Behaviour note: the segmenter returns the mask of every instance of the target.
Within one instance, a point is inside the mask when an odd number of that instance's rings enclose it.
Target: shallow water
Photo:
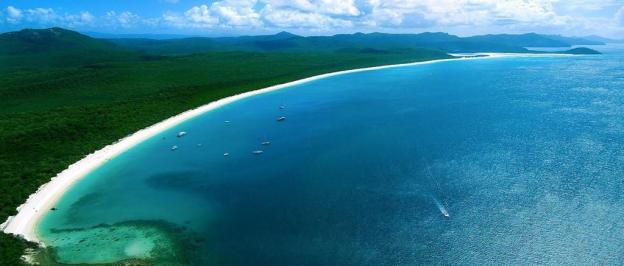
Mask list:
[[[38,226],[47,244],[55,246],[59,262],[105,262],[133,258],[151,258],[163,264],[299,265],[527,264],[617,264],[624,260],[624,178],[624,47],[609,46],[600,48],[606,55],[569,57],[507,58],[449,62],[364,72],[337,76],[242,100],[196,118],[148,140],[104,165],[74,186]],[[177,131],[188,131],[188,135],[177,139]],[[286,121],[276,122],[278,116],[287,116]],[[261,155],[251,154],[255,150],[265,150]]]

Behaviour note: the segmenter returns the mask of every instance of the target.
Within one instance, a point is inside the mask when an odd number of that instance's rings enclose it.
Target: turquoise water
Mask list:
[[[624,260],[624,95],[624,47],[599,47],[606,55],[569,57],[507,58],[448,62],[366,72],[337,76],[242,100],[186,122],[139,145],[90,174],[69,191],[40,224],[39,231],[49,245],[54,246],[59,261],[71,263],[112,261],[137,258],[169,265],[175,262],[196,265],[403,265],[426,264],[618,264]],[[178,131],[188,131],[188,135],[177,139]],[[287,116],[286,121],[276,122],[278,116]],[[261,155],[251,154],[255,150],[265,150]]]

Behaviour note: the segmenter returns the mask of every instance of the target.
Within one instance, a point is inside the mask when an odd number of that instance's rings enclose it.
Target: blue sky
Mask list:
[[[398,0],[221,0],[215,1],[193,0],[0,0],[0,31],[9,31],[27,27],[36,28],[58,26],[76,30],[109,33],[167,33],[218,36],[248,34],[265,34],[285,30],[304,35],[322,35],[362,31],[401,32],[414,33],[426,31],[442,31],[460,35],[471,35],[489,33],[520,33],[529,32],[550,33],[581,36],[595,34],[611,37],[624,36],[624,0]]]

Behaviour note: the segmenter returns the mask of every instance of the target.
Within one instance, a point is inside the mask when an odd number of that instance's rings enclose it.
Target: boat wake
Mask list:
[[[450,214],[447,207],[448,206],[445,195],[444,191],[437,180],[434,176],[431,170],[431,167],[427,161],[423,159],[425,163],[425,175],[430,184],[430,196],[441,213],[444,218],[450,218]],[[440,197],[436,196],[440,194]]]
[[[432,198],[435,203],[437,207],[441,213],[445,218],[450,218],[450,214],[447,209],[445,205],[440,202],[437,198],[432,196]]]

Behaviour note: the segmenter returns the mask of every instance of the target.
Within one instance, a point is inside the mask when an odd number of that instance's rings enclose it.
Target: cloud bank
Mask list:
[[[429,30],[448,31],[461,34],[493,32],[554,32],[578,35],[598,33],[612,36],[624,33],[624,0],[588,1],[584,0],[385,0],[222,0],[188,7],[181,11],[163,10],[160,16],[144,17],[137,13],[124,10],[112,10],[97,16],[87,10],[77,13],[62,13],[57,10],[45,7],[24,9],[14,6],[7,6],[0,14],[0,22],[5,25],[27,25],[81,27],[108,29],[142,29],[229,33],[261,31],[290,30],[302,33],[325,33],[364,31],[381,31],[414,32]],[[169,6],[180,6],[183,2],[175,0],[161,0]]]

